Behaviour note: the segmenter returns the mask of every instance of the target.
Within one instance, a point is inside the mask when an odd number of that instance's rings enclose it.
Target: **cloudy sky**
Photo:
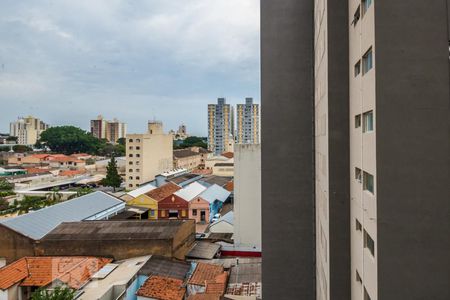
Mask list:
[[[9,122],[20,116],[32,114],[53,125],[71,124],[89,130],[89,120],[101,114],[108,119],[117,118],[128,123],[128,132],[144,132],[148,119],[156,118],[164,122],[166,130],[177,127],[183,121],[191,133],[205,135],[207,130],[206,110],[207,104],[215,102],[217,97],[226,97],[228,102],[235,104],[243,101],[246,96],[254,97],[259,103],[259,0],[52,0],[31,0],[27,1],[1,0],[0,18],[0,132],[8,132]]]

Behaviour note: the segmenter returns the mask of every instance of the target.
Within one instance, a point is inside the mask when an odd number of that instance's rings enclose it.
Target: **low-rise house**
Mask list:
[[[69,254],[76,255],[95,255],[107,257],[112,257],[117,260],[128,259],[136,256],[157,255],[180,259],[184,259],[186,255],[191,248],[195,240],[195,222],[192,220],[149,220],[145,221],[133,220],[109,220],[107,221],[87,221],[64,223],[61,224],[41,239],[35,246],[35,254],[44,256]]]
[[[197,223],[204,223],[209,222],[210,218],[210,203],[202,198],[200,197],[196,197],[189,202],[189,217],[190,219],[194,219]]]
[[[8,161],[8,165],[14,166],[31,165],[41,165],[46,163],[50,155],[46,154],[30,154],[32,155],[24,156],[14,156],[9,158]]]
[[[39,240],[49,233],[59,225],[64,222],[69,222],[87,220],[98,220],[107,219],[125,209],[125,203],[122,201],[108,194],[101,192],[96,192],[51,206],[26,214],[15,217],[0,220],[0,256],[5,258],[8,263],[26,256],[35,256],[35,242]],[[58,255],[68,255],[72,253],[68,251]]]
[[[201,193],[198,197],[208,202],[209,203],[210,215],[209,221],[211,221],[215,214],[219,213],[219,212],[223,205],[223,204],[228,198],[231,194],[230,192],[216,184],[214,184],[206,189],[205,191]]]
[[[165,277],[153,276],[146,280],[146,281],[137,292],[137,300],[155,300],[153,299],[162,300],[183,300],[186,293],[186,289],[183,285],[183,281],[182,280]]]
[[[187,201],[190,201],[203,192],[207,189],[205,186],[197,182],[193,182],[174,193],[176,195],[182,198]]]
[[[234,215],[233,211],[228,212],[228,213],[221,217],[216,221],[209,225],[208,230],[212,233],[233,233],[234,231]]]
[[[176,168],[183,168],[189,171],[190,171],[198,167],[202,164],[202,158],[200,153],[192,151],[190,148],[186,148],[188,149],[183,149],[173,150],[173,154],[174,166]]]
[[[94,257],[63,256],[65,257],[24,257],[0,269],[0,299],[30,299],[33,291],[39,288],[51,288],[55,286],[63,285],[68,287],[77,291],[90,280],[95,273],[113,260],[108,258]]]
[[[79,160],[85,160],[83,161],[90,159],[94,158],[93,157],[92,155],[85,153],[74,153],[76,154],[72,154],[71,157],[73,157]]]
[[[125,201],[129,201],[147,193],[156,188],[157,187],[151,184],[145,184],[136,189],[129,192],[122,196],[121,195],[121,199]]]
[[[233,156],[227,155],[227,157],[225,156],[219,155],[221,156],[213,156],[206,159],[205,163],[205,167],[206,169],[210,169],[212,170],[215,164],[220,163],[233,163],[234,161],[234,160]]]
[[[175,194],[172,194],[160,201],[158,201],[158,219],[188,219],[189,217],[188,213],[189,207],[189,202],[180,197]]]
[[[222,176],[233,176],[234,174],[234,163],[232,162],[223,162],[214,164],[212,169],[212,173],[213,175]]]
[[[146,278],[138,274],[151,257],[152,256],[141,256],[119,261],[115,261],[106,265],[95,274],[92,276],[92,280],[85,285],[78,292],[79,296],[76,300],[88,300],[97,299],[106,300],[129,299],[136,299],[135,295],[139,287],[145,282]]]
[[[169,182],[157,188],[152,185],[148,185],[142,188],[142,190],[132,194],[135,195],[144,190],[150,190],[144,194],[142,194],[133,199],[126,201],[128,205],[143,207],[149,210],[148,217],[149,215],[149,219],[156,219],[160,218],[159,207],[159,202],[181,189],[178,185]]]
[[[219,265],[209,264],[200,262],[196,264],[195,270],[192,275],[188,282],[187,288],[189,295],[196,294],[210,294],[223,295],[225,291],[227,285],[228,273],[224,271],[223,266]]]
[[[85,168],[86,164],[86,162],[82,160],[80,160],[74,157],[66,156],[60,156],[56,157],[52,157],[52,158],[48,160],[49,164],[49,166],[53,168],[66,169],[81,169]]]

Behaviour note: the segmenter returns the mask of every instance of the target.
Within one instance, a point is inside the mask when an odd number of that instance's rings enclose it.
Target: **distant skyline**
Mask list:
[[[216,103],[218,97],[225,97],[230,104],[245,103],[245,97],[253,97],[256,103],[260,103],[259,34],[259,0],[174,0],[128,1],[124,0],[78,1],[25,1],[3,0],[0,15],[0,106],[0,132],[9,132],[9,123],[21,116],[34,115],[52,126],[63,125],[73,125],[88,130],[90,120],[101,114],[107,119],[116,118],[128,124],[128,132],[144,132],[147,121],[154,118],[163,121],[165,130],[176,129],[182,123],[186,124],[189,134],[207,136],[207,103]]]

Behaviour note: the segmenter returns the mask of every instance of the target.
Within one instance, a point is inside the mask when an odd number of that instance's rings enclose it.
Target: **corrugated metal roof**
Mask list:
[[[128,193],[128,195],[134,198],[138,197],[139,196],[147,193],[154,189],[156,189],[156,187],[151,184],[147,184],[145,185],[140,187]]]
[[[216,184],[211,185],[209,188],[199,195],[201,198],[211,203],[212,203],[217,200],[221,202],[225,202],[225,200],[229,197],[231,193],[225,189]]]
[[[220,217],[218,221],[225,221],[232,225],[234,224],[234,213],[233,211],[229,211],[228,213]]]
[[[194,246],[188,253],[186,257],[192,258],[203,259],[213,259],[219,251],[221,247],[219,244],[212,243],[206,242],[197,242]]]
[[[31,238],[37,240],[44,236],[63,222],[71,222],[84,220],[101,212],[125,203],[114,197],[103,192],[95,192],[84,196],[70,200],[23,215],[3,220],[0,221],[0,224]]]
[[[197,182],[195,182],[190,184],[177,192],[174,194],[182,198],[187,201],[190,201],[207,189],[206,187]]]

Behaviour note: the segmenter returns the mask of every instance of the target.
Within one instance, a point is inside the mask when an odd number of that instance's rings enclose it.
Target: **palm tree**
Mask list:
[[[55,187],[50,192],[46,194],[47,206],[50,206],[55,204],[61,201],[62,195],[59,191],[59,189]]]
[[[27,213],[31,210],[38,210],[45,206],[44,199],[40,197],[32,196],[24,196],[24,197],[21,201],[17,202],[14,204],[17,210],[19,215],[21,215]]]
[[[93,192],[93,189],[89,187],[81,187],[83,188],[79,188],[76,190],[76,194],[73,195],[69,197],[69,199],[73,199],[76,198],[89,194]]]

